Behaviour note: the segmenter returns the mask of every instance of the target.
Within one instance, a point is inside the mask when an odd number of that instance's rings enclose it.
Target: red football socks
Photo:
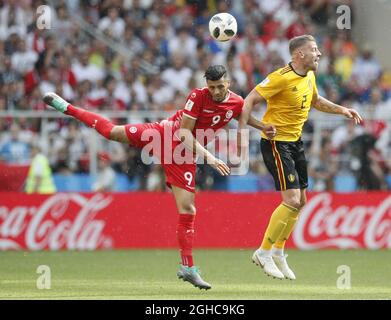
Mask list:
[[[71,116],[81,121],[89,127],[93,128],[99,133],[106,138],[110,140],[110,134],[114,126],[109,120],[99,115],[73,106],[74,105],[68,104],[66,114]]]
[[[192,252],[194,236],[194,225],[195,215],[189,214],[179,214],[179,218],[177,228],[177,237],[179,245],[182,262],[182,265],[192,267],[193,265],[193,261]]]

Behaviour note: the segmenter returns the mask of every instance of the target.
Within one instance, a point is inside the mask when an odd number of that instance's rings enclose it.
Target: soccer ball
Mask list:
[[[209,31],[211,35],[215,40],[223,42],[228,41],[236,35],[237,31],[237,22],[234,16],[228,13],[218,13],[211,18],[209,22]]]

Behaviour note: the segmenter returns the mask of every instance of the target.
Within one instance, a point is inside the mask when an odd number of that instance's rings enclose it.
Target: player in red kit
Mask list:
[[[227,164],[218,159],[205,148],[206,139],[202,134],[200,139],[198,133],[208,130],[214,132],[226,126],[231,120],[240,116],[243,105],[243,98],[228,89],[230,84],[226,68],[220,65],[209,66],[205,73],[207,87],[193,90],[189,95],[184,108],[169,118],[159,122],[120,126],[114,125],[108,120],[94,113],[75,107],[54,93],[46,93],[43,99],[46,103],[57,110],[81,121],[108,139],[129,144],[138,148],[151,148],[153,155],[159,159],[166,175],[166,183],[172,189],[179,215],[177,227],[177,237],[182,261],[177,276],[201,289],[210,289],[211,285],[201,278],[198,268],[194,265],[192,251],[194,235],[194,224],[196,211],[195,204],[195,188],[196,156],[201,157],[222,175],[230,175],[230,169]],[[247,124],[263,131],[267,135],[271,137],[275,136],[275,128],[270,125],[265,125],[251,116]]]

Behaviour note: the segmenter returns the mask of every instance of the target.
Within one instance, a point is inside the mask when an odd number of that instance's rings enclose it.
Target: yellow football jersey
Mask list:
[[[277,134],[274,140],[279,141],[297,141],[301,135],[304,123],[308,118],[309,111],[313,100],[314,95],[318,94],[314,72],[310,71],[304,76],[297,74],[293,69],[289,63],[286,67],[281,68],[270,74],[260,83],[256,86],[256,90],[267,102],[267,109],[262,120],[265,123],[275,125],[277,130]],[[261,133],[263,138],[267,137]]]

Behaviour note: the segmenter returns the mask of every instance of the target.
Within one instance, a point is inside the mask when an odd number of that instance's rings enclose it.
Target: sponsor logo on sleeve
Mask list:
[[[267,76],[260,84],[261,87],[265,87],[270,81],[270,80]]]
[[[185,110],[190,111],[191,111],[194,104],[195,103],[191,100],[188,100],[185,106]]]

